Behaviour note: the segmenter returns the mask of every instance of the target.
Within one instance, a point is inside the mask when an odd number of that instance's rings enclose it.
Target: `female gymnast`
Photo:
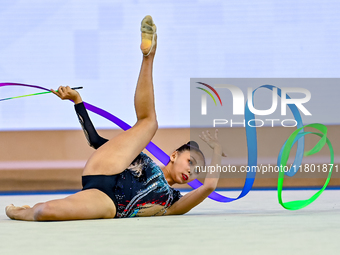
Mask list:
[[[120,218],[139,216],[152,216],[184,214],[199,204],[215,190],[218,181],[219,173],[208,173],[202,186],[182,196],[179,191],[175,190],[171,186],[176,183],[182,184],[187,183],[197,176],[195,172],[195,166],[204,164],[204,156],[195,142],[186,143],[171,154],[169,163],[162,169],[158,166],[142,151],[151,140],[158,127],[155,110],[152,75],[152,69],[157,43],[156,27],[150,15],[143,19],[141,28],[142,34],[141,48],[143,55],[143,59],[134,98],[137,121],[133,127],[108,141],[104,138],[100,137],[93,126],[78,92],[67,87],[60,86],[58,91],[51,91],[62,99],[68,99],[74,101],[77,114],[89,143],[96,150],[89,159],[83,171],[82,178],[83,189],[76,193],[65,198],[53,200],[42,203],[38,203],[32,207],[27,205],[19,207],[12,204],[6,207],[6,213],[9,218],[17,220],[34,221],[49,221]],[[207,130],[200,136],[213,150],[212,165],[220,164],[223,153],[217,138],[217,129],[212,137]]]

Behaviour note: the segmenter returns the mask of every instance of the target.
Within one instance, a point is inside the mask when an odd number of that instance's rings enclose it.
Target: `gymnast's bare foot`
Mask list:
[[[141,25],[141,29],[142,35],[141,33],[142,40],[141,45],[140,47],[144,56],[154,55],[156,50],[157,41],[156,26],[153,21],[151,16],[147,14],[142,21]]]
[[[6,210],[6,214],[9,218],[14,219],[15,219],[16,213],[17,212],[21,210],[25,210],[32,207],[28,206],[30,205],[26,205],[19,207],[20,206],[15,206],[12,204],[7,206],[6,205],[5,212]]]

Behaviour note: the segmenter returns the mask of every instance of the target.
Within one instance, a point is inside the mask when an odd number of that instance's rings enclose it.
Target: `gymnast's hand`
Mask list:
[[[214,150],[220,151],[220,152],[223,157],[227,157],[225,153],[222,151],[222,147],[218,140],[218,129],[216,129],[215,132],[214,137],[212,136],[211,135],[209,131],[203,132],[201,133],[203,134],[198,136],[205,142]]]
[[[82,102],[82,99],[80,95],[77,91],[72,89],[68,86],[60,86],[57,91],[54,91],[52,88],[51,91],[53,93],[63,100],[67,100],[65,99],[71,100],[76,104],[78,104]]]

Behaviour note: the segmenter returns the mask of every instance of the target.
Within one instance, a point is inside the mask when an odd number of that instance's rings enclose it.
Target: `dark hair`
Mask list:
[[[197,142],[193,141],[189,141],[189,142],[181,146],[177,149],[175,150],[178,151],[180,153],[184,151],[190,150],[188,151],[192,150],[196,151],[202,155],[204,163],[205,165],[205,158],[203,153],[199,148],[199,146]]]

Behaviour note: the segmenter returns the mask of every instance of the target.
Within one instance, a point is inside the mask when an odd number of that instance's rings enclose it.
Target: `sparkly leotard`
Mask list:
[[[120,218],[139,216],[146,216],[163,215],[170,206],[180,199],[181,195],[179,191],[171,188],[167,182],[161,169],[146,154],[141,152],[131,164],[140,166],[140,171],[136,171],[128,169],[117,175],[92,175],[82,176],[83,190],[88,189],[95,188],[100,190],[109,196],[115,204],[117,212],[115,217]],[[88,141],[92,147],[97,148],[109,140],[99,136],[94,127],[88,115],[83,103],[75,105],[75,107],[78,117]]]

